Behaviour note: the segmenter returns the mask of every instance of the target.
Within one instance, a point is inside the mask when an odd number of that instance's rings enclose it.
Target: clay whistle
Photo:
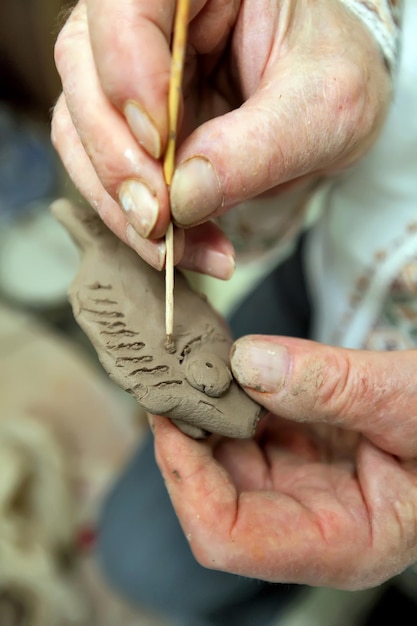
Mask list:
[[[212,433],[234,438],[251,438],[263,409],[248,397],[233,377],[229,365],[229,355],[232,339],[224,322],[205,297],[193,290],[184,275],[176,269],[175,278],[175,308],[174,325],[175,353],[169,353],[166,348],[165,323],[165,285],[164,274],[152,268],[108,229],[91,209],[75,205],[66,200],[58,200],[52,206],[52,213],[66,228],[81,251],[81,260],[78,272],[69,288],[69,298],[75,318],[90,340],[103,367],[117,384],[134,396],[138,403],[148,412],[166,416],[173,420],[182,431],[195,438],[200,438]]]

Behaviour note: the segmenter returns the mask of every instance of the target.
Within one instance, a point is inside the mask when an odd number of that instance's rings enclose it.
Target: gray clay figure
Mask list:
[[[229,355],[232,339],[223,321],[203,296],[192,289],[180,271],[175,273],[175,297],[174,336],[176,351],[170,354],[166,348],[165,323],[165,285],[164,274],[150,267],[131,249],[111,233],[91,209],[77,206],[65,200],[59,200],[52,205],[52,213],[66,228],[81,251],[82,258],[78,272],[69,289],[69,297],[76,320],[90,339],[104,368],[118,385],[133,395],[145,411],[170,417],[179,428],[192,437],[201,438],[212,432],[235,438],[249,438],[253,436],[262,408],[250,399],[233,378],[229,366]]]

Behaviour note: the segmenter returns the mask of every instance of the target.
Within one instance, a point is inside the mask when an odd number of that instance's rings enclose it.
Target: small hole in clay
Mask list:
[[[212,368],[214,367],[212,363],[208,362],[205,363],[205,364],[208,368]]]

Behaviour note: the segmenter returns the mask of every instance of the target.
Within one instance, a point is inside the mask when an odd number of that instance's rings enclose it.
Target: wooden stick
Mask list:
[[[168,227],[165,238],[166,245],[165,278],[165,288],[166,292],[165,311],[166,341],[166,349],[172,353],[176,350],[173,332],[174,320],[174,244],[173,225],[171,220]]]
[[[172,58],[168,101],[169,131],[167,147],[164,155],[163,168],[165,181],[169,189],[171,184],[174,170],[178,117],[185,53],[189,7],[189,0],[177,0],[173,36]],[[165,238],[166,246],[166,302],[165,313],[166,335],[166,347],[169,352],[175,352],[175,344],[173,332],[174,322],[174,231],[172,222],[170,222]]]

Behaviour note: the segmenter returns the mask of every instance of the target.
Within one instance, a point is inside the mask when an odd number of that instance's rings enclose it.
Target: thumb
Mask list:
[[[330,169],[344,167],[355,159],[367,143],[374,130],[377,113],[375,106],[368,106],[364,115],[364,88],[353,68],[346,62],[333,62],[323,66],[290,57],[276,69],[273,78],[264,80],[257,91],[240,107],[201,125],[185,140],[178,153],[178,162],[170,190],[172,215],[178,226],[187,227],[202,223],[221,214],[240,203],[288,182],[310,174],[319,174]]]
[[[239,108],[212,119],[199,126],[185,141],[178,153],[178,161],[171,187],[171,206],[172,214],[177,225],[187,227],[202,223],[236,205],[288,181],[315,170],[319,160],[317,145],[306,145],[306,138],[311,136],[307,131],[307,112],[297,111],[297,123],[292,118],[292,112],[300,107],[297,95],[287,96],[293,103],[283,106],[275,84],[268,89],[257,92]]]
[[[373,443],[389,453],[411,458],[417,457],[417,387],[414,382],[417,359],[417,352],[413,350],[389,352],[377,352],[339,348],[294,338],[251,335],[240,339],[233,346],[231,360],[232,370],[237,380],[251,397],[271,412],[287,419],[302,422],[319,422],[360,432],[369,438]]]

